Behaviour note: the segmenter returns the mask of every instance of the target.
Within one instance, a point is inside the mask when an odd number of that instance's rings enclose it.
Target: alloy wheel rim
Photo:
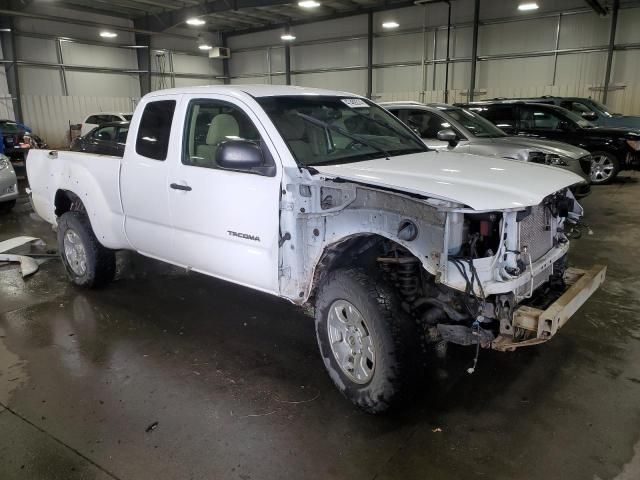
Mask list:
[[[331,306],[328,313],[327,332],[332,353],[342,372],[353,382],[359,384],[364,384],[370,381],[374,373],[376,361],[375,351],[369,329],[364,317],[354,305],[345,300],[336,300]]]
[[[605,155],[599,155],[592,158],[591,173],[591,177],[592,181],[596,183],[600,183],[607,180],[611,177],[613,173],[614,167],[613,163],[609,157]]]
[[[87,270],[87,255],[83,244],[78,234],[73,229],[68,229],[65,233],[63,243],[64,255],[73,273],[79,276],[83,276]]]

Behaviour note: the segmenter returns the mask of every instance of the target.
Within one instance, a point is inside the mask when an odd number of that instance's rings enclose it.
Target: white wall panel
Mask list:
[[[306,70],[322,68],[338,67],[361,66],[366,65],[367,57],[367,47],[366,40],[359,40],[331,43],[327,43],[311,45],[295,46],[291,46],[291,66],[292,70]]]
[[[137,69],[137,57],[135,49],[130,49],[107,47],[63,41],[61,43],[63,60],[65,64],[113,68]]]
[[[16,43],[17,55],[20,60],[43,62],[57,63],[58,60],[56,52],[56,41],[52,39],[46,39],[23,36],[16,36]]]
[[[230,71],[231,75],[239,75],[263,73],[268,72],[267,57],[266,50],[261,49],[261,50],[232,53],[232,57],[230,63]]]
[[[481,61],[477,65],[477,73],[476,84],[477,88],[487,88],[500,89],[514,87],[544,86],[551,85],[553,77],[553,57],[547,57],[517,58],[512,59]]]
[[[422,70],[420,66],[416,66],[384,68],[375,69],[373,73],[373,91],[378,95],[388,92],[392,92],[397,95],[400,92],[420,92],[422,89],[421,85],[422,75]],[[427,78],[431,80],[430,72],[432,72],[431,67],[427,67]]]
[[[619,11],[618,24],[616,34],[616,43],[636,43],[640,42],[640,8],[630,8]]]
[[[486,25],[480,26],[478,38],[478,55],[486,55],[529,52],[555,49],[555,41],[557,26],[557,18],[542,18],[540,19]]]
[[[562,17],[560,37],[560,49],[571,48],[601,46],[608,44],[609,36],[610,17],[601,17],[593,13],[584,13],[586,14],[567,15]]]
[[[422,33],[414,33],[416,34],[386,36],[374,38],[373,46],[374,64],[411,61],[420,61],[423,57],[423,46],[424,42]],[[426,32],[427,52],[427,59],[431,59],[433,52],[433,32]],[[364,54],[366,63],[366,39]]]
[[[60,71],[58,68],[49,68],[26,66],[19,66],[18,68],[20,85],[22,94],[33,95],[64,95]]]
[[[206,56],[201,56],[177,54],[173,54],[173,68],[176,73],[192,73],[214,75],[222,75],[222,60],[216,60],[210,59]]]
[[[356,71],[319,73],[292,75],[292,84],[300,86],[331,89],[349,92],[364,95],[366,88],[366,70],[360,70]]]
[[[69,94],[77,96],[100,97],[140,97],[140,86],[138,76],[133,75],[98,72],[74,71],[67,71],[66,76]]]
[[[136,99],[119,97],[35,96],[31,95],[22,95],[22,108],[25,123],[46,140],[52,148],[64,148],[68,146],[69,140],[69,124],[81,123],[88,114],[104,111],[111,111],[128,112],[132,111],[135,105]]]

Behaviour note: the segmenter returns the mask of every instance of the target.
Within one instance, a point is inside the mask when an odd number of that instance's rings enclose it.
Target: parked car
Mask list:
[[[640,130],[625,128],[597,127],[580,116],[561,107],[553,105],[512,101],[484,101],[462,106],[480,114],[509,134],[527,135],[556,140],[575,145],[589,151],[592,157],[591,178],[593,184],[605,184],[614,179],[621,170],[640,170]]]
[[[480,115],[461,108],[445,104],[433,104],[427,105],[416,102],[386,102],[380,104],[417,132],[428,147],[438,150],[453,150],[457,152],[498,157],[544,164],[566,169],[580,175],[585,181],[576,188],[576,196],[586,196],[590,190],[590,180],[591,158],[589,152],[581,148],[564,143],[519,136],[510,136]]]
[[[123,157],[129,126],[129,122],[125,121],[113,122],[104,124],[99,127],[95,128],[85,135],[74,139],[70,146],[70,150],[104,155],[109,155]]]
[[[332,91],[273,85],[238,85],[172,89],[146,94],[137,107],[123,159],[76,152],[32,151],[27,166],[36,214],[57,227],[59,250],[70,280],[79,287],[100,287],[115,277],[115,250],[127,249],[289,300],[296,305],[313,307],[317,338],[323,362],[339,391],[366,412],[380,412],[397,403],[420,378],[417,366],[426,343],[443,341],[504,351],[548,341],[602,283],[606,267],[595,267],[587,271],[565,268],[570,241],[563,232],[583,211],[567,188],[583,180],[577,174],[544,165],[479,156],[470,161],[465,153],[430,151],[416,134],[388,112],[364,97]]]
[[[39,136],[35,135],[31,129],[25,125],[11,120],[4,119],[0,119],[0,134],[2,138],[2,145],[0,145],[0,154],[3,154],[13,160],[19,160],[24,159],[26,153],[32,148],[47,148],[46,144]]]
[[[17,177],[9,158],[4,155],[0,154],[0,212],[6,212],[12,209],[15,205],[18,193]]]
[[[575,97],[565,97],[543,96],[535,98],[517,98],[509,100],[515,100],[524,101],[528,103],[539,103],[556,105],[576,113],[597,126],[620,127],[640,129],[640,116],[629,116],[611,112],[607,106],[591,98]],[[506,100],[504,99],[493,99],[496,100]]]
[[[83,136],[85,135],[95,128],[105,123],[128,121],[129,122],[132,118],[132,113],[112,112],[100,112],[102,113],[91,114],[87,116],[81,125],[80,135]]]

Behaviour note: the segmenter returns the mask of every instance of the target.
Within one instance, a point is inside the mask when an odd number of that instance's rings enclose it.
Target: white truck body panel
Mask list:
[[[478,211],[489,210],[501,210],[536,205],[551,193],[582,181],[580,177],[572,173],[546,166],[495,158],[448,152],[430,152],[396,157],[389,160],[379,159],[349,164],[315,167],[326,177],[355,181],[441,199],[466,205]]]

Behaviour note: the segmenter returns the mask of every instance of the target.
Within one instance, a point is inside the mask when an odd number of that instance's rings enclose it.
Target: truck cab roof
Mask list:
[[[360,97],[360,96],[345,92],[313,88],[293,86],[265,85],[255,84],[253,85],[214,85],[174,88],[154,91],[146,95],[150,97],[173,94],[246,94],[255,97],[286,96],[301,96],[308,95],[325,96]]]

